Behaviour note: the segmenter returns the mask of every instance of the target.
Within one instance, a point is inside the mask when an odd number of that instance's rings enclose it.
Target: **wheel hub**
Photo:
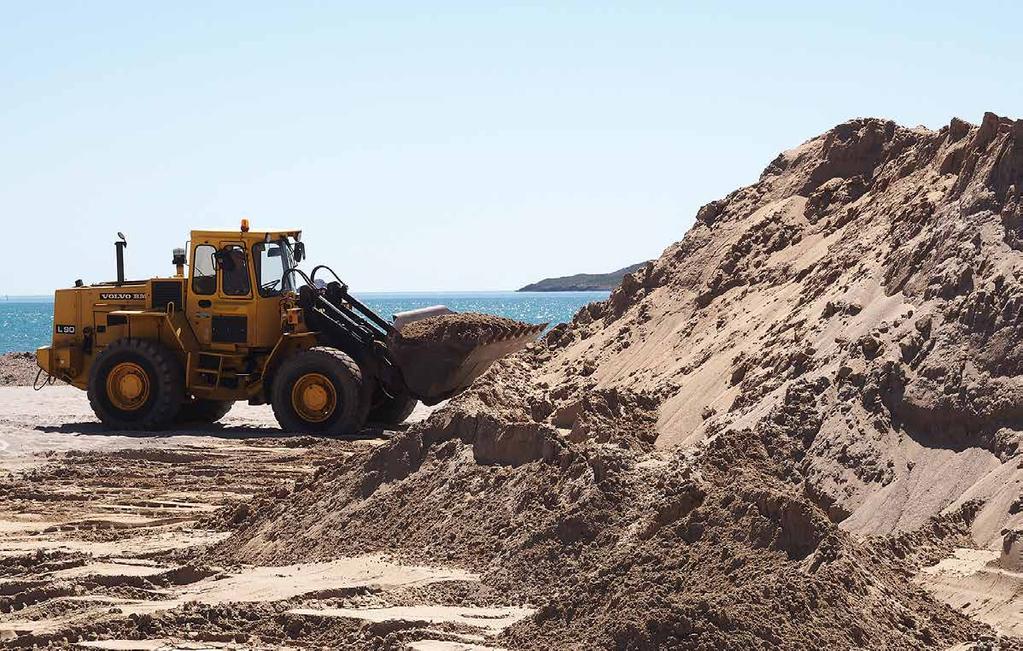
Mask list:
[[[317,423],[327,420],[335,411],[337,404],[337,395],[332,382],[324,375],[317,373],[308,373],[300,378],[293,387],[292,394],[292,405],[296,413],[305,421]]]
[[[149,398],[150,390],[150,384],[148,375],[142,367],[133,362],[122,362],[113,367],[108,375],[106,383],[107,394],[114,407],[122,411],[134,411],[143,406]]]

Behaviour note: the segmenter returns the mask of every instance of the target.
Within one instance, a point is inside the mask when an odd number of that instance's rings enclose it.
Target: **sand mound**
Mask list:
[[[0,386],[30,386],[36,378],[39,370],[34,353],[27,353],[13,352],[0,355]]]
[[[399,334],[402,341],[416,344],[427,343],[472,341],[498,333],[529,327],[529,325],[512,319],[488,314],[465,312],[431,317],[412,322],[404,327]]]
[[[269,497],[216,553],[231,560],[267,563],[331,558],[339,554],[390,549],[474,567],[491,587],[538,602],[536,615],[506,631],[505,642],[515,647],[601,646],[715,648],[943,648],[983,634],[986,627],[939,603],[908,580],[920,560],[906,548],[941,550],[965,540],[1001,545],[1001,530],[1020,527],[1019,496],[1023,335],[1023,124],[987,114],[979,127],[957,120],[937,132],[873,119],[852,120],[775,158],[757,183],[701,208],[691,231],[653,264],[625,278],[607,301],[588,306],[529,350],[501,363],[430,419],[378,449],[327,468],[284,500]]]

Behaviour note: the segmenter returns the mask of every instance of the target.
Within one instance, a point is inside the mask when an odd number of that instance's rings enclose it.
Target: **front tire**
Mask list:
[[[283,362],[274,376],[271,391],[271,402],[275,417],[282,428],[288,432],[333,433],[341,435],[356,435],[364,426],[369,403],[363,399],[363,378],[358,364],[344,352],[330,347],[315,347],[307,350],[296,352]]]
[[[172,423],[179,411],[183,397],[183,375],[179,361],[168,349],[154,341],[135,339],[121,339],[108,346],[97,355],[91,366],[87,392],[90,405],[97,416],[108,428],[120,430],[159,430]]]

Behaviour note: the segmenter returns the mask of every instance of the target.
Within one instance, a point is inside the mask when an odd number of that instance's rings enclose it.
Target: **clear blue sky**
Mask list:
[[[113,233],[121,229],[129,236],[128,269],[132,276],[171,273],[170,254],[193,226],[233,226],[243,215],[259,226],[302,226],[312,260],[330,262],[356,291],[510,289],[544,276],[605,271],[654,256],[683,235],[700,205],[752,180],[780,152],[850,117],[872,115],[938,128],[955,115],[977,123],[986,109],[1019,117],[1023,98],[1018,33],[1023,11],[1016,3],[875,2],[625,3],[368,3],[3,2],[0,7],[0,215],[10,242],[0,260],[0,294],[45,294],[80,277],[92,283],[113,278]]]

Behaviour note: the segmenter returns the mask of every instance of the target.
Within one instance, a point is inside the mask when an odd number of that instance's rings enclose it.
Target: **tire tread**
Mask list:
[[[317,346],[295,353],[283,362],[275,373],[271,393],[271,404],[274,415],[283,430],[290,432],[313,432],[334,431],[343,435],[356,434],[365,424],[369,406],[368,401],[364,399],[363,382],[363,374],[357,362],[350,356],[339,349],[326,346]],[[334,366],[351,379],[351,386],[341,388],[351,395],[342,396],[344,403],[348,405],[347,414],[330,420],[323,424],[309,425],[304,422],[293,413],[290,403],[290,388],[285,386],[288,375],[296,368],[300,368],[307,365],[325,367]]]
[[[90,405],[97,416],[108,428],[125,430],[159,430],[173,422],[180,409],[184,395],[183,374],[179,362],[167,348],[152,340],[133,338],[124,338],[116,341],[104,348],[93,361],[90,370],[87,394]],[[106,389],[106,378],[100,376],[107,359],[119,353],[126,353],[131,357],[141,358],[153,367],[156,377],[151,378],[156,390],[156,401],[139,420],[127,420],[110,410],[103,402]]]

